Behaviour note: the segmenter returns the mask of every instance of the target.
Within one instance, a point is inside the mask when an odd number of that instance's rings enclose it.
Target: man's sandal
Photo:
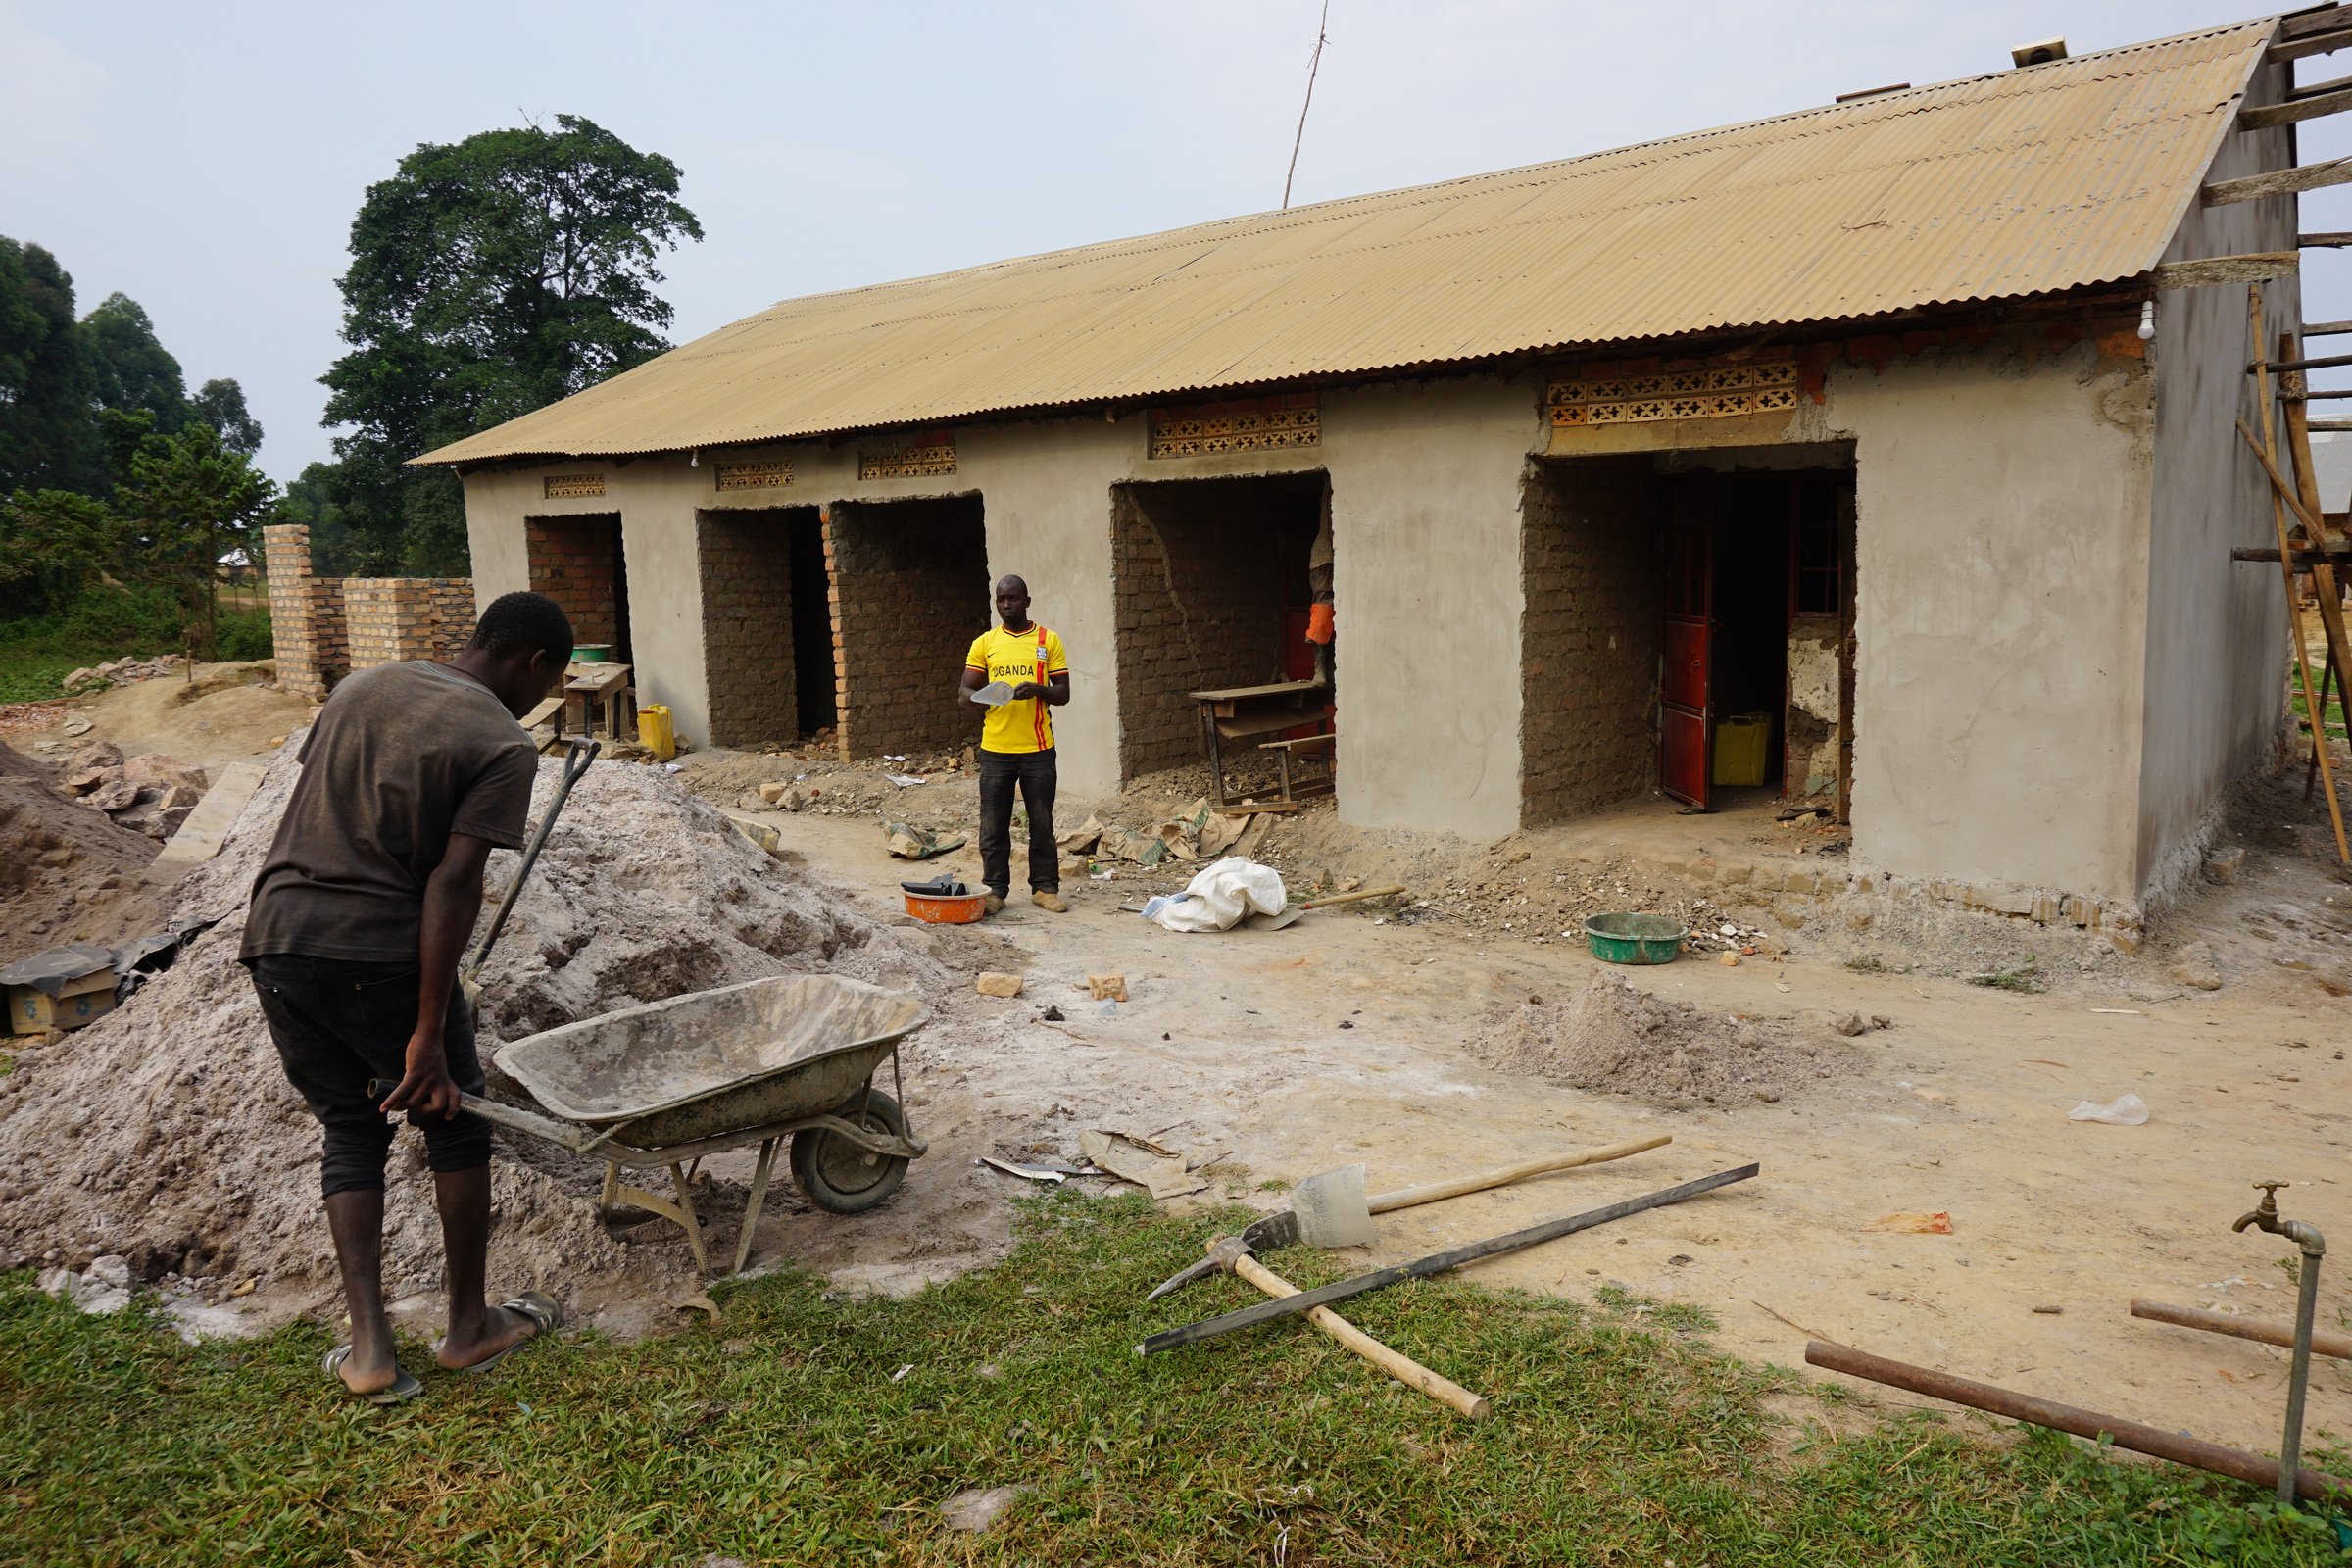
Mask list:
[[[354,1352],[355,1347],[346,1343],[328,1351],[321,1362],[321,1370],[350,1396],[379,1406],[396,1405],[416,1397],[423,1393],[423,1387],[417,1379],[396,1364],[394,1381],[384,1389],[362,1394],[340,1377],[340,1369]]]
[[[478,1362],[455,1370],[466,1373],[485,1372],[521,1348],[542,1338],[551,1337],[563,1324],[562,1308],[554,1298],[538,1291],[528,1291],[499,1303],[502,1307],[526,1319],[533,1325],[533,1332]]]

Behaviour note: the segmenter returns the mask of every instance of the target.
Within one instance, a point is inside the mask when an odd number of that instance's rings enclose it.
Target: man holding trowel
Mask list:
[[[445,1246],[450,1323],[436,1357],[445,1369],[482,1369],[560,1322],[555,1301],[532,1292],[492,1307],[483,1293],[490,1215],[490,1125],[459,1108],[459,1092],[483,1092],[470,1009],[458,983],[459,958],[479,914],[485,861],[492,848],[521,849],[537,763],[536,748],[517,722],[564,679],[573,636],[564,610],[539,594],[508,593],[483,612],[468,647],[448,663],[399,662],[358,671],[336,687],[303,745],[300,775],[252,893],[239,959],[247,964],[287,1077],[322,1127],[322,1195],[351,1320],[352,1341],[329,1352],[323,1365],[352,1395],[385,1404],[421,1393],[417,1380],[397,1365],[379,1278],[385,1167],[394,1130],[383,1113],[404,1110],[425,1139]],[[379,1104],[369,1081],[398,1082]]]
[[[995,585],[994,600],[1002,625],[981,634],[969,647],[961,682],[963,696],[988,706],[979,752],[980,844],[986,913],[999,913],[1010,892],[1010,821],[1016,786],[1025,808],[1029,835],[1029,875],[1033,903],[1054,913],[1066,912],[1068,906],[1058,894],[1059,855],[1051,819],[1057,776],[1050,708],[1067,704],[1070,690],[1066,651],[1057,635],[1029,619],[1030,597],[1024,579],[1008,574]]]

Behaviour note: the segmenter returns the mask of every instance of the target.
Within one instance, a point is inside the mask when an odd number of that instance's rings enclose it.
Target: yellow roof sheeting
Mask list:
[[[2196,193],[2275,24],[2264,20],[1544,165],[1233,220],[778,304],[576,395],[416,460],[449,464],[526,456],[620,456],[959,418],[983,414],[1346,375],[1731,327],[1793,324],[2053,291],[2140,275],[2157,262]]]

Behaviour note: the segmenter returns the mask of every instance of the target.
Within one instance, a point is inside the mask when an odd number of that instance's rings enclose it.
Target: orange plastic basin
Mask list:
[[[906,912],[916,919],[932,923],[974,923],[982,918],[985,894],[978,893],[958,896],[920,895],[909,892],[904,894]]]

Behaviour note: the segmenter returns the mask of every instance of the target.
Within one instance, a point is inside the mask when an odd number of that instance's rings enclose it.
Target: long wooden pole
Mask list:
[[[1485,1419],[1490,1413],[1490,1401],[1396,1351],[1327,1308],[1318,1306],[1307,1313],[1308,1320],[1328,1336],[1376,1367],[1472,1420]],[[1297,1288],[1246,1254],[1235,1261],[1235,1273],[1273,1299],[1298,1295]]]
[[[2352,659],[2333,562],[2324,559],[2310,566],[2316,601],[2328,647],[2318,708],[2312,713],[2316,759],[2328,746],[2325,718],[2328,671],[2334,672],[2339,689],[2347,659]],[[2285,407],[2290,455],[2294,458],[2303,510],[2312,542],[2324,548],[2328,542],[2326,515],[2310,441],[2307,406],[2297,401]],[[2281,333],[2281,357],[2293,357],[2300,348],[2293,333]],[[2290,600],[2290,619],[2296,614]]]
[[[2272,509],[2279,551],[2291,639],[2308,712],[2314,713],[2315,725],[2324,730],[2324,717],[2320,716],[2294,603],[2294,571],[2285,558],[2289,545],[2284,507],[2291,493],[2286,488],[2276,462],[2275,420],[2270,392],[2263,301],[2260,285],[2248,286],[2250,347],[2264,436],[2255,450],[2271,482]],[[2333,787],[2331,767],[2324,744],[2320,751],[2320,767],[2340,861],[2352,864],[2352,845],[2348,845],[2341,808]],[[2314,541],[2324,541],[2324,532],[2313,517],[2304,519]],[[2241,433],[2253,440],[2240,421]],[[2299,495],[2295,510],[2302,511]]]

